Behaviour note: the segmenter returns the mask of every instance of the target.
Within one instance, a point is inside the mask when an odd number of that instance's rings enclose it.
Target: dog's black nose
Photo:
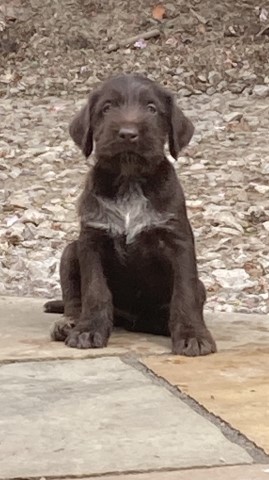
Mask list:
[[[132,126],[133,127],[124,127],[120,128],[119,133],[119,137],[123,140],[132,142],[136,142],[138,138],[138,130],[137,128]]]

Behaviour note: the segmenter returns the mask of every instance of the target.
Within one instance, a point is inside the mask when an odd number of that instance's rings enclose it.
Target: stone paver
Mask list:
[[[176,480],[268,480],[269,476],[269,465],[252,465],[250,466],[242,466],[224,467],[200,469],[195,469],[171,472],[156,472],[122,476],[107,476],[102,478],[105,480]],[[91,480],[86,478],[83,480]],[[64,479],[68,480],[72,479]]]
[[[141,355],[171,353],[170,339],[156,336],[132,334],[122,331],[115,331],[110,339],[108,348],[83,351],[66,347],[63,343],[51,342],[49,336],[49,330],[54,321],[61,317],[57,315],[51,315],[43,313],[44,300],[40,299],[9,297],[0,297],[0,329],[1,333],[0,344],[0,360],[46,359],[61,358],[83,358],[107,355],[118,355],[131,352]],[[264,346],[269,345],[269,316],[253,315],[249,316],[244,314],[206,313],[206,319],[217,341],[219,350],[233,349],[241,345],[250,346],[254,344]]]
[[[164,469],[177,469],[191,467],[252,463],[252,459],[244,449],[226,439],[217,427],[194,411],[165,388],[156,384],[149,378],[130,366],[125,364],[118,358],[107,358],[60,361],[25,362],[1,365],[0,371],[1,394],[0,399],[0,478],[86,475],[130,471],[142,471]]]
[[[170,340],[167,338],[147,335],[129,334],[124,331],[115,331],[109,343],[109,347],[105,349],[81,350],[68,348],[62,342],[51,342],[49,335],[49,330],[54,321],[61,319],[60,315],[47,314],[43,312],[44,299],[40,299],[9,297],[0,297],[0,329],[1,333],[0,342],[0,360],[22,360],[27,359],[80,358],[95,357],[105,355],[118,355],[134,351],[139,354],[159,353],[170,352]]]
[[[267,385],[269,361],[269,316],[234,314],[206,314],[206,319],[218,343],[219,353],[208,357],[192,359],[170,355],[170,339],[147,335],[130,334],[122,331],[114,331],[108,348],[82,351],[68,348],[64,344],[50,341],[49,334],[50,325],[61,316],[43,314],[43,299],[0,297],[0,386],[0,480],[5,478],[82,475],[112,475],[120,472],[123,478],[132,479],[131,472],[163,470],[174,470],[197,467],[210,467],[237,464],[250,464],[254,461],[244,449],[225,438],[218,428],[193,410],[164,387],[122,361],[119,356],[131,353],[140,359],[150,369],[194,398],[212,412],[228,422],[269,453],[269,430],[268,407],[269,389]],[[269,477],[269,471],[258,467],[224,468],[135,475],[136,480],[148,480],[161,478],[187,480],[190,473],[193,480],[234,478],[248,480]]]
[[[144,358],[144,363],[156,374],[164,378],[173,385],[177,385],[181,391],[185,392],[205,407],[209,411],[220,417],[261,447],[269,454],[269,386],[268,381],[269,359],[269,342],[267,346],[243,346],[233,351],[224,351],[212,356],[189,359],[182,357],[167,356],[151,357]]]

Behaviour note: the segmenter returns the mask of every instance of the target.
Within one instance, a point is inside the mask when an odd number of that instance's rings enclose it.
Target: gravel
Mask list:
[[[76,203],[87,171],[93,159],[85,160],[68,135],[68,124],[75,111],[82,105],[88,92],[101,80],[118,71],[142,71],[176,92],[180,105],[196,126],[195,137],[175,164],[186,194],[189,216],[195,233],[200,274],[208,290],[207,308],[216,311],[269,313],[269,257],[269,156],[268,152],[269,102],[269,65],[267,61],[268,41],[265,17],[269,7],[255,2],[236,2],[232,10],[228,1],[215,4],[214,0],[184,2],[178,1],[164,3],[166,15],[162,23],[152,18],[153,1],[124,1],[32,0],[10,0],[0,6],[0,112],[1,119],[0,146],[0,199],[2,207],[0,214],[0,294],[51,297],[59,296],[59,260],[64,246],[78,234]],[[129,45],[125,39],[156,28],[160,29],[162,35]],[[124,46],[108,54],[109,44],[125,41]],[[175,22],[168,29],[166,22]]]

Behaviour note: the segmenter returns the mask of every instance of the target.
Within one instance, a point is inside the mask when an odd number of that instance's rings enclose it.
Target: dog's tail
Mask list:
[[[44,312],[49,313],[54,313],[63,314],[64,312],[64,304],[62,300],[51,300],[53,301],[49,301],[44,304]]]

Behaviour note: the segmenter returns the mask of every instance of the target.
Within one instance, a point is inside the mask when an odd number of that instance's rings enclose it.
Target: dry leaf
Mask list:
[[[163,20],[164,16],[165,16],[166,10],[163,4],[158,4],[153,8],[152,13],[152,17],[156,20],[160,21]]]
[[[167,39],[165,43],[168,45],[173,46],[171,47],[176,47],[178,43],[178,39],[174,37],[171,37]]]
[[[207,33],[206,32],[206,28],[205,25],[204,25],[200,23],[201,24],[198,24],[196,28],[198,33],[203,34]]]
[[[259,18],[261,23],[262,22],[266,22],[268,17],[268,12],[266,8],[262,7],[260,13]]]
[[[134,47],[141,49],[142,49],[146,48],[147,44],[143,38],[140,39],[134,43]]]

